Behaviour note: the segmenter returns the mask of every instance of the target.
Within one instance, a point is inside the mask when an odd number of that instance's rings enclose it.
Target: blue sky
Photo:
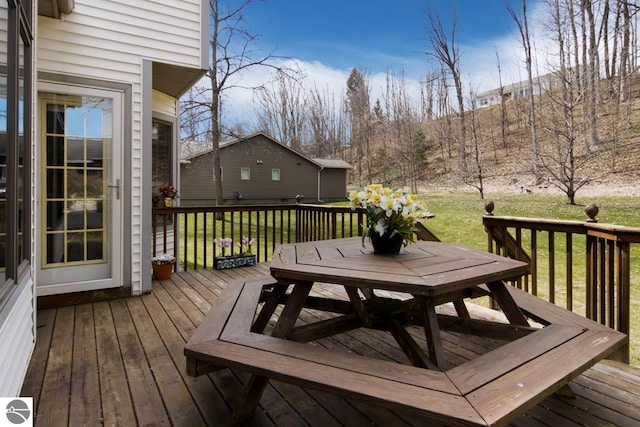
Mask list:
[[[439,14],[446,29],[450,26],[455,11],[457,18],[457,35],[459,43],[466,46],[491,43],[497,39],[513,36],[513,22],[506,9],[504,0],[394,0],[269,0],[253,4],[247,14],[247,19],[251,27],[260,37],[261,46],[274,46],[281,55],[311,62],[318,61],[329,67],[342,69],[361,66],[374,72],[405,65],[412,68],[404,70],[411,73],[418,64],[426,62],[425,52],[428,46],[426,29],[428,25],[426,11],[428,5]]]
[[[461,72],[467,94],[470,88],[479,93],[498,87],[496,51],[500,56],[503,84],[513,83],[524,79],[524,66],[521,47],[516,27],[502,0],[267,0],[252,3],[245,9],[245,19],[251,33],[257,36],[258,47],[266,52],[276,48],[276,54],[287,58],[307,74],[307,87],[326,88],[339,96],[344,90],[349,73],[356,66],[366,71],[373,100],[381,98],[387,72],[397,75],[402,72],[412,93],[419,94],[419,80],[437,68],[434,61],[424,53],[430,48],[427,36],[428,20],[426,12],[429,8],[440,16],[446,32],[450,31],[454,12],[457,20],[456,40],[461,56]],[[253,100],[251,92],[237,89],[227,94],[227,117],[250,117]],[[544,13],[538,0],[527,0],[532,38],[543,32],[539,23]],[[267,79],[264,69],[254,69],[243,75],[241,84],[247,86],[256,85]],[[510,0],[517,11],[521,8],[521,0]]]

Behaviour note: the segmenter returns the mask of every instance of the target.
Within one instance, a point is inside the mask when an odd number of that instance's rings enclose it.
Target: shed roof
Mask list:
[[[264,132],[257,132],[252,134],[231,140],[225,141],[220,143],[219,148],[222,149],[252,138],[261,135],[282,147],[284,149],[291,151],[305,160],[318,166],[327,169],[352,169],[352,166],[348,163],[339,159],[331,159],[309,158],[278,141]],[[182,162],[186,163],[195,158],[209,153],[213,151],[207,143],[191,142],[186,142],[182,155]]]
[[[329,159],[313,158],[312,160],[320,165],[325,168],[340,169],[352,169],[353,167],[348,163],[343,160],[339,159]]]

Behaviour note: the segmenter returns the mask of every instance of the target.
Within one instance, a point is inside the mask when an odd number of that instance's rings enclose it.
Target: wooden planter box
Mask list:
[[[214,257],[214,268],[219,270],[233,268],[237,267],[252,266],[256,264],[256,255],[233,255],[229,256]]]

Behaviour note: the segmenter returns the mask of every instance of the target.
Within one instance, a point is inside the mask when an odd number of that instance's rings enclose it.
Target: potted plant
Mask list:
[[[363,246],[365,237],[369,235],[375,254],[398,254],[401,248],[415,241],[415,223],[421,218],[425,218],[429,215],[423,202],[418,201],[408,190],[393,190],[378,184],[371,184],[363,189],[352,191],[349,195],[352,209],[361,208],[366,209],[366,222],[363,226],[365,230],[363,234]]]
[[[158,190],[161,196],[164,200],[165,207],[172,207],[175,199],[179,197],[178,195],[178,191],[173,185],[165,184],[158,185]]]
[[[214,269],[223,269],[247,266],[252,266],[256,264],[256,256],[251,253],[251,246],[254,242],[254,239],[243,236],[240,242],[236,244],[239,249],[239,253],[234,254],[232,245],[233,241],[231,238],[226,238],[214,239],[214,245],[220,249],[220,256],[214,256]],[[227,248],[231,251],[230,255],[226,255]]]
[[[166,253],[161,254],[163,255],[156,256],[152,258],[153,277],[158,280],[164,280],[170,278],[174,269],[175,263],[175,257]]]

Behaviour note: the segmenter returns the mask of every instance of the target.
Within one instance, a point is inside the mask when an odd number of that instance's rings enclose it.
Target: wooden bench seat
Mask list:
[[[256,312],[264,294],[264,289],[282,287],[271,276],[233,282],[227,286],[185,347],[188,375],[197,376],[225,367],[238,369],[258,376],[328,391],[347,398],[356,398],[394,409],[410,410],[432,420],[449,425],[504,425],[519,414],[561,388],[570,380],[565,372],[575,372],[575,376],[625,342],[626,336],[590,321],[583,322],[578,315],[567,311],[509,286],[509,292],[527,315],[550,325],[445,372],[434,371],[322,348],[317,346],[269,336],[255,331],[255,319],[261,318]],[[251,406],[241,403],[233,417],[238,421],[249,414]]]

